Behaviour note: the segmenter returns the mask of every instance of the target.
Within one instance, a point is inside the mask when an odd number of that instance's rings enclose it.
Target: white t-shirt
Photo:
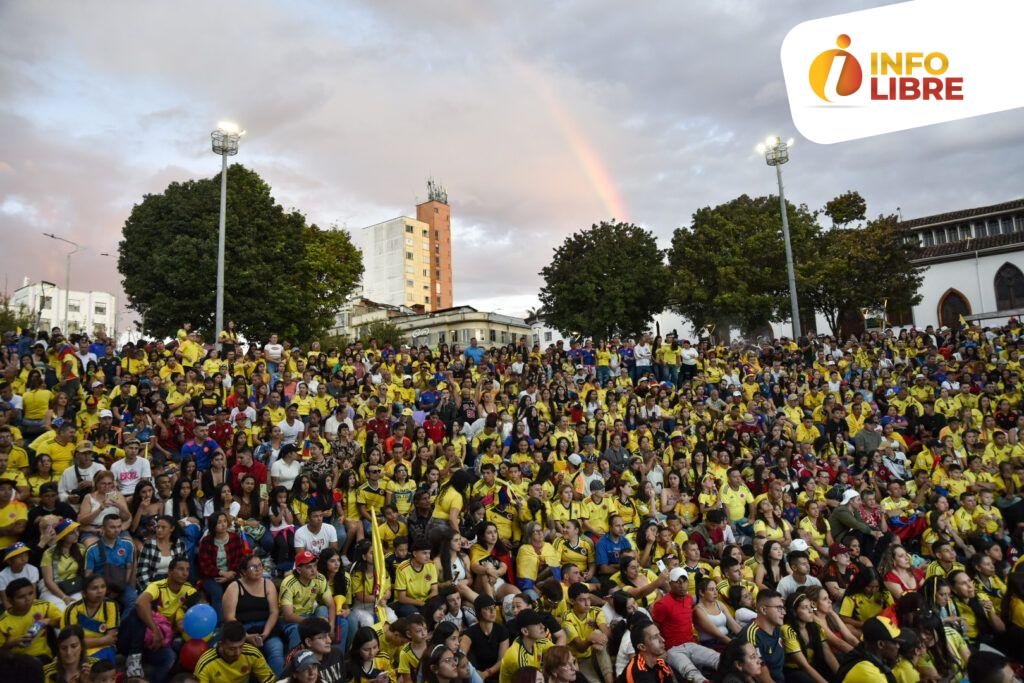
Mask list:
[[[786,600],[799,589],[803,587],[816,586],[821,586],[820,581],[815,577],[808,575],[803,583],[797,583],[791,574],[779,580],[776,590],[780,593],[783,599]]]
[[[308,525],[304,525],[295,531],[294,540],[294,547],[308,550],[317,555],[318,555],[332,543],[337,543],[337,534],[335,529],[332,525],[323,523],[319,532],[315,534],[309,529]]]
[[[688,348],[684,346],[680,348],[680,352],[681,364],[690,366],[695,365],[699,356],[698,350],[692,346]]]
[[[214,513],[214,499],[208,499],[203,508],[203,514],[204,518],[207,518]],[[233,517],[237,517],[240,510],[240,503],[237,501],[233,501],[229,507],[227,512]]]
[[[263,350],[265,353],[268,360],[275,363],[280,362],[284,350],[282,344],[269,344],[264,345]]]
[[[650,346],[645,344],[638,344],[633,348],[635,361],[637,367],[646,367],[651,365],[652,352]]]
[[[301,469],[301,464],[298,460],[294,460],[290,466],[284,459],[278,459],[273,463],[270,473],[272,480],[277,479],[277,485],[283,486],[287,489],[290,490]]]
[[[128,464],[126,459],[121,459],[113,463],[111,467],[112,472],[119,490],[125,496],[132,496],[140,479],[148,479],[152,476],[150,463],[146,459],[137,457],[134,463]]]
[[[292,444],[296,443],[299,434],[303,432],[305,428],[304,422],[296,418],[293,424],[289,425],[286,417],[276,425],[281,429],[283,435],[282,444]]]
[[[4,590],[13,580],[20,578],[26,578],[34,585],[38,584],[40,580],[40,573],[38,568],[30,564],[26,564],[20,572],[14,573],[10,567],[5,567],[0,573],[0,591]]]

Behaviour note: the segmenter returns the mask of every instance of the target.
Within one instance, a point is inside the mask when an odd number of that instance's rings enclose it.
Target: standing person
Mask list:
[[[194,674],[199,683],[248,683],[252,681],[259,683],[273,683],[277,678],[259,649],[247,642],[244,625],[237,621],[225,622],[220,631],[220,639],[216,647],[206,650],[199,658],[194,669]]]
[[[719,653],[695,642],[695,632],[693,622],[693,597],[689,591],[689,577],[685,569],[678,566],[669,572],[668,579],[669,591],[656,602],[651,610],[653,620],[661,630],[665,640],[666,652],[666,661],[685,679],[694,683],[705,680],[699,668],[715,669],[719,661]]]
[[[757,649],[764,664],[761,679],[762,683],[783,683],[785,679],[784,668],[786,652],[782,642],[781,630],[786,612],[784,602],[780,594],[774,590],[768,589],[759,592],[756,599],[757,616],[747,628],[742,637]]]
[[[167,578],[150,583],[140,595],[134,610],[125,613],[118,639],[118,651],[128,653],[126,661],[126,674],[128,678],[145,678],[141,663],[144,659],[154,668],[152,680],[164,681],[176,660],[176,655],[165,635],[165,628],[172,634],[183,619],[186,609],[195,602],[196,589],[188,582],[190,563],[186,557],[177,557],[171,561]],[[146,646],[147,632],[151,635],[151,646]]]
[[[884,618],[872,617],[864,623],[862,643],[853,649],[838,671],[834,680],[850,683],[860,683],[887,680],[894,680],[891,667],[896,664],[899,658],[901,638],[900,629]]]
[[[664,657],[667,653],[665,640],[656,624],[648,620],[643,620],[630,627],[630,637],[635,649],[635,653],[618,679],[622,683],[675,683],[675,675],[671,667],[665,662]]]
[[[238,578],[230,583],[224,591],[222,602],[223,615],[225,622],[238,621],[243,624],[247,633],[246,639],[249,643],[262,650],[276,677],[280,677],[284,671],[284,645],[279,633],[278,625],[279,607],[277,590],[274,584],[263,576],[263,565],[259,558],[252,556],[245,556]]]

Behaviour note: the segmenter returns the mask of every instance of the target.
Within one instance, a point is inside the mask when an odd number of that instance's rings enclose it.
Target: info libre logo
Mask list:
[[[947,75],[950,60],[942,51],[927,52],[870,52],[869,98],[876,101],[963,100],[963,77]],[[811,63],[808,75],[809,84],[817,97],[828,103],[837,103],[858,93],[864,84],[864,75],[861,62],[848,50],[852,42],[848,34],[840,34],[835,41],[838,49],[829,49],[817,55]]]

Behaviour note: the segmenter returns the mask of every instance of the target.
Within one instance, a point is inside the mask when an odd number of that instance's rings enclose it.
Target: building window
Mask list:
[[[939,229],[934,231],[935,237],[935,242],[937,245],[946,244],[946,234],[943,229]]]
[[[508,342],[508,335],[507,331],[502,331],[501,334],[501,341],[503,344]]]
[[[495,330],[491,329],[490,331],[489,329],[489,340],[494,343],[497,339],[497,335]]]
[[[405,258],[408,260],[412,260],[414,257],[412,252],[405,252]]]
[[[80,313],[80,303],[76,301],[70,301],[68,304],[68,311],[71,313]]]
[[[423,269],[422,271],[422,275],[425,277],[428,276],[428,271],[427,269]]]
[[[94,314],[97,315],[105,316],[107,311],[105,304],[95,304],[94,309]]]
[[[1012,264],[1006,262],[996,273],[994,282],[997,310],[1002,311],[1020,308],[1024,308],[1024,275],[1019,268]]]
[[[438,344],[445,343],[446,337],[445,332],[439,332],[438,335]]]
[[[412,280],[406,280],[406,286],[409,287],[413,287],[414,285],[414,281]]]
[[[927,247],[931,247],[934,243],[934,238],[933,234],[929,231],[921,234],[922,240],[922,246]]]
[[[435,257],[435,265],[439,266],[440,264],[440,259],[439,257]]]
[[[424,229],[422,231],[422,236],[424,237],[428,237],[429,235],[428,230]]]
[[[410,225],[406,225],[405,228],[405,232],[411,234],[414,232],[414,228]]]
[[[471,337],[471,331],[468,329],[461,329],[461,338],[464,343],[468,343]]]
[[[41,309],[50,309],[52,305],[52,296],[41,296]]]
[[[552,332],[550,331],[545,331],[544,336],[545,343],[546,342],[551,342],[552,340]]]
[[[429,305],[430,301],[429,295],[428,297],[424,297],[424,303]]]
[[[533,342],[534,345],[539,344],[539,334],[534,333],[532,336]]]

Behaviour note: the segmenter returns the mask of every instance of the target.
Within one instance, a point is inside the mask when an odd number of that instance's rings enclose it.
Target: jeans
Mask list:
[[[596,370],[597,379],[599,385],[603,387],[605,383],[611,379],[611,370],[609,366],[598,366]]]
[[[120,597],[119,603],[122,613],[132,611],[138,598],[138,591],[135,585],[126,585]]]
[[[718,652],[693,642],[689,642],[674,646],[666,652],[665,661],[684,679],[692,682],[701,681],[706,678],[700,669],[711,670],[717,668],[720,656]]]
[[[224,585],[212,579],[202,579],[202,586],[204,592],[205,592],[211,606],[216,611],[218,627],[223,623],[222,608],[222,601],[225,583]]]
[[[283,622],[282,628],[287,639],[289,651],[299,646],[300,642],[299,631],[299,622]],[[327,606],[319,605],[313,614],[300,615],[304,617],[316,617],[327,618],[329,613]]]
[[[145,638],[147,627],[135,610],[130,610],[123,617],[118,634],[118,641],[117,648],[119,652],[128,654],[133,653],[142,653],[144,662],[153,668],[150,680],[154,683],[162,683],[167,680],[169,673],[177,661],[177,655],[169,643],[156,650],[145,649]]]
[[[264,639],[262,650],[266,657],[268,664],[278,678],[282,676],[285,664],[284,655],[284,644],[281,638],[278,634],[279,624],[269,637]],[[266,622],[261,621],[259,622],[249,622],[244,624],[245,628],[248,633],[258,632],[261,633]]]
[[[348,537],[348,533],[344,522],[331,524],[335,530],[337,535],[338,547],[342,549],[344,548]]]

